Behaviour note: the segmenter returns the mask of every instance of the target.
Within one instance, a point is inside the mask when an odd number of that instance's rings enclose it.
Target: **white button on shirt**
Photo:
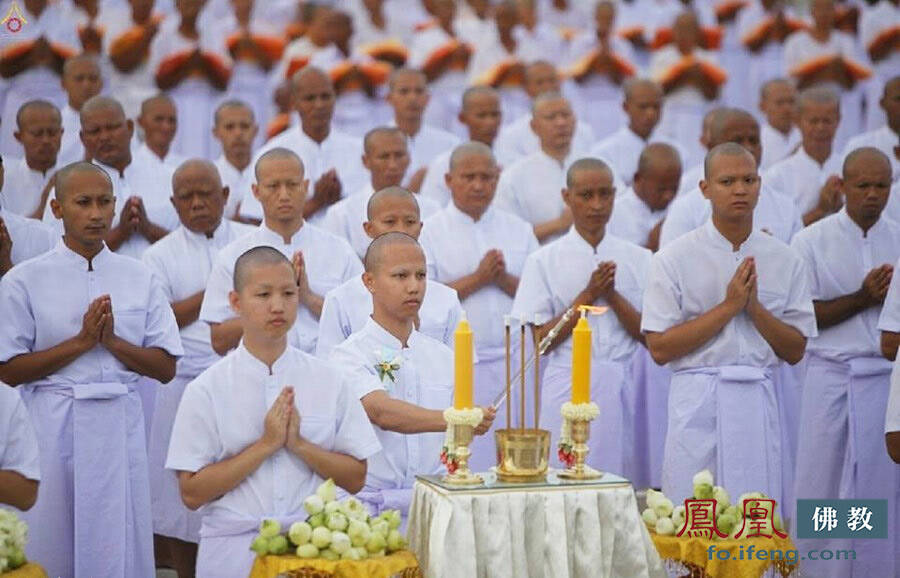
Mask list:
[[[61,239],[53,250],[17,266],[4,276],[0,289],[0,350],[0,362],[5,362],[18,355],[47,350],[78,334],[81,329],[83,317],[92,301],[104,294],[110,295],[116,335],[137,346],[162,348],[174,356],[181,356],[183,352],[174,315],[160,283],[142,262],[110,252],[106,247],[92,259],[90,271],[85,258],[70,250]],[[55,372],[38,380],[32,384],[86,384],[106,382],[134,383],[140,376],[128,368],[104,347],[97,345],[89,351]]]
[[[57,243],[59,236],[54,230],[37,220],[23,217],[6,210],[4,206],[0,206],[0,218],[4,223],[12,241],[11,258],[13,265],[44,253],[52,249]]]
[[[615,198],[612,214],[606,228],[607,232],[642,247],[646,246],[650,232],[667,214],[667,209],[654,211],[641,199],[637,195],[632,188],[628,187],[626,191]]]
[[[181,301],[205,289],[209,275],[219,250],[235,239],[253,231],[254,227],[223,219],[211,238],[191,231],[182,225],[150,247],[145,252],[142,259],[161,282],[169,303]],[[197,320],[180,329],[181,340],[186,354],[178,361],[177,372],[179,376],[194,377],[217,361],[219,357],[212,348],[209,326],[202,321]]]
[[[900,256],[900,224],[883,217],[864,234],[843,208],[840,212],[822,219],[799,232],[791,245],[806,263],[809,275],[811,295],[814,300],[828,301],[857,291],[870,270],[885,264],[892,265]],[[809,341],[807,350],[829,359],[844,361],[854,357],[881,355],[880,336],[877,327],[880,308],[870,307],[838,324],[819,331],[819,336]]]
[[[451,204],[424,222],[420,242],[425,252],[429,278],[445,283],[451,283],[474,272],[488,250],[498,249],[503,253],[507,272],[517,277],[521,275],[526,257],[536,249],[538,245],[531,226],[516,216],[490,206],[477,222]],[[502,357],[504,338],[502,316],[511,310],[513,299],[496,286],[492,285],[479,290],[462,300],[462,306],[472,327],[476,352],[481,361],[490,361]]]
[[[228,295],[233,287],[233,275],[235,262],[246,251],[257,246],[269,246],[278,250],[290,260],[297,250],[303,253],[309,284],[312,291],[323,296],[329,291],[355,275],[361,274],[363,269],[361,262],[345,241],[308,223],[304,223],[287,244],[280,235],[263,224],[250,233],[231,242],[220,251],[209,276],[199,318],[206,323],[220,323],[236,317],[228,302]],[[299,306],[297,319],[289,335],[290,343],[305,352],[312,353],[315,349],[319,320],[304,306]]]
[[[513,315],[533,317],[536,313],[543,319],[551,319],[565,312],[580,292],[587,286],[591,276],[602,261],[614,261],[616,265],[615,289],[636,309],[640,311],[644,287],[650,267],[651,251],[607,233],[596,247],[591,247],[574,227],[561,238],[539,249],[528,258],[520,281],[513,308]],[[592,328],[592,356],[599,359],[619,361],[629,358],[637,348],[637,342],[630,337],[615,315],[611,313],[588,317]],[[561,361],[568,360],[571,364],[572,340],[570,336],[550,354]],[[601,298],[594,305],[606,305],[606,301]]]
[[[877,326],[880,331],[886,331],[896,333],[900,333],[900,272],[900,259],[894,266],[894,271],[888,293],[883,304],[881,313]]]
[[[654,255],[643,303],[641,328],[643,332],[663,332],[707,312],[725,299],[727,286],[741,262],[747,257],[755,257],[759,302],[780,320],[791,325],[808,337],[816,336],[816,324],[805,265],[798,255],[785,244],[769,235],[754,231],[736,252],[710,220],[701,227],[677,239]],[[673,371],[730,365],[769,367],[778,362],[774,352],[752,323],[746,312],[742,312],[726,324],[718,334],[692,352],[668,364]]]
[[[367,459],[381,448],[367,417],[351,386],[334,366],[289,346],[270,368],[247,351],[242,342],[238,347],[187,385],[175,419],[166,465],[168,469],[193,472],[236,455],[263,436],[265,415],[285,386],[294,387],[294,403],[300,415],[300,436],[323,449],[346,454],[361,460]],[[323,480],[303,461],[282,447],[231,490],[204,506],[205,517],[216,519],[238,519],[289,516],[299,512],[304,501]]]
[[[38,443],[30,415],[21,398],[18,390],[0,382],[0,470],[13,471],[30,480],[40,480],[40,459]]]
[[[327,358],[332,349],[352,334],[362,329],[371,317],[373,310],[372,297],[362,281],[361,276],[355,276],[326,294],[320,319],[316,355],[321,358]],[[456,291],[439,282],[428,279],[425,294],[419,313],[419,332],[452,347],[454,332],[462,314],[462,309]]]
[[[791,196],[801,213],[805,214],[814,208],[818,202],[820,190],[831,175],[841,176],[841,156],[833,151],[829,158],[821,165],[807,154],[801,145],[796,152],[784,160],[775,164],[762,175],[763,181],[774,189]]]
[[[7,211],[27,217],[31,216],[38,208],[42,192],[48,181],[56,171],[57,167],[52,167],[45,173],[35,170],[28,166],[25,158],[7,158],[3,164],[4,168],[3,205]]]
[[[416,331],[412,332],[407,341],[408,347],[403,348],[401,342],[370,317],[362,328],[332,350],[329,360],[345,373],[348,381],[353,384],[355,396],[360,399],[375,391],[384,391],[391,397],[425,408],[443,411],[452,404],[453,388],[453,353],[447,346]],[[387,431],[375,426],[382,450],[368,460],[366,486],[376,489],[412,488],[416,475],[438,474],[441,469],[440,454],[444,439],[444,432],[409,434]],[[379,378],[376,366],[379,362],[395,360],[400,367],[393,372],[394,382],[388,377]]]

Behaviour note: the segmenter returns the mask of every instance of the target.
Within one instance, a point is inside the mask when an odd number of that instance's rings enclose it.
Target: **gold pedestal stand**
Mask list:
[[[468,467],[468,460],[471,453],[467,446],[472,442],[474,426],[470,425],[456,424],[448,424],[448,427],[452,428],[453,432],[454,455],[458,463],[456,469],[452,474],[448,474],[443,478],[443,482],[450,485],[469,486],[479,485],[483,484],[483,479],[479,476],[472,473]]]
[[[505,482],[540,482],[545,481],[548,468],[550,443],[550,432],[542,429],[521,429],[514,428],[495,430],[495,437],[497,452],[497,464],[496,472],[499,480]]]
[[[592,468],[586,465],[585,462],[589,449],[586,443],[590,436],[590,420],[569,420],[566,418],[569,424],[571,438],[573,443],[573,452],[575,456],[575,463],[569,468],[559,473],[557,477],[565,479],[581,480],[596,479],[601,477],[603,473]]]

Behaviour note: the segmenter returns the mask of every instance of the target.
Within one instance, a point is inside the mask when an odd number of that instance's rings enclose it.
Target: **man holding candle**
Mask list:
[[[425,221],[420,239],[426,254],[428,277],[456,289],[474,332],[475,351],[478,361],[475,365],[475,405],[488,407],[505,387],[505,357],[503,315],[510,312],[525,259],[538,245],[531,225],[516,216],[491,206],[497,184],[498,169],[491,149],[483,143],[471,142],[458,146],[451,156],[447,184],[451,191],[452,203]],[[470,449],[473,453],[469,465],[474,472],[483,471],[495,464],[494,443],[487,435],[475,439]]]
[[[636,474],[633,411],[628,402],[633,384],[630,368],[632,358],[643,340],[640,330],[640,305],[651,258],[651,251],[606,232],[616,193],[611,170],[604,162],[592,157],[575,161],[568,170],[562,196],[573,217],[573,227],[566,235],[533,253],[526,262],[513,307],[514,315],[533,317],[537,314],[549,321],[538,328],[543,338],[569,308],[584,305],[608,306],[610,313],[589,318],[590,329],[582,343],[572,332],[577,320],[575,316],[564,326],[550,346],[552,352],[545,372],[541,398],[540,424],[555,434],[561,425],[560,406],[571,398],[572,403],[598,402],[603,417],[592,422],[590,459],[596,467],[630,477]]]
[[[365,489],[357,496],[371,505],[376,512],[389,509],[400,509],[405,519],[409,506],[416,474],[438,474],[441,468],[440,455],[446,427],[442,411],[450,406],[453,395],[454,356],[446,345],[418,331],[415,324],[428,287],[424,253],[414,238],[402,232],[388,232],[376,238],[367,251],[362,281],[372,300],[372,313],[362,328],[332,350],[330,360],[345,371],[378,434],[383,450],[370,459]],[[482,423],[474,430],[477,435],[486,433],[492,425],[495,410],[488,408]],[[464,383],[457,382],[457,387],[466,387],[471,400],[471,381]]]
[[[758,490],[780,502],[784,491],[782,472],[791,469],[788,448],[783,447],[779,410],[779,396],[771,378],[779,358],[795,365],[803,358],[807,338],[816,335],[815,317],[805,269],[799,256],[778,239],[753,229],[753,212],[759,196],[760,181],[754,156],[735,142],[715,146],[706,156],[701,189],[713,208],[710,221],[675,240],[653,256],[643,304],[642,328],[653,359],[672,368],[667,436],[663,466],[663,491],[676,502],[690,496],[692,474],[709,468],[733,495]]]

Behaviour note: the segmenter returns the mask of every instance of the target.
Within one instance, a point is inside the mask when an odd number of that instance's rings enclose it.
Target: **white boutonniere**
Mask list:
[[[376,351],[377,361],[374,366],[381,382],[385,383],[385,378],[389,378],[392,383],[396,383],[396,379],[394,372],[400,370],[402,358],[398,352],[383,349],[379,351]]]

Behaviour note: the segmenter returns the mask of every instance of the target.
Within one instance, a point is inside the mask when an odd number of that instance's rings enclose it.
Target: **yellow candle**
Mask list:
[[[454,409],[468,409],[474,407],[473,398],[473,332],[464,314],[454,334],[455,356],[455,380]]]
[[[573,330],[572,363],[572,390],[571,403],[577,404],[590,402],[590,370],[591,348],[591,331],[586,318],[583,314]]]

